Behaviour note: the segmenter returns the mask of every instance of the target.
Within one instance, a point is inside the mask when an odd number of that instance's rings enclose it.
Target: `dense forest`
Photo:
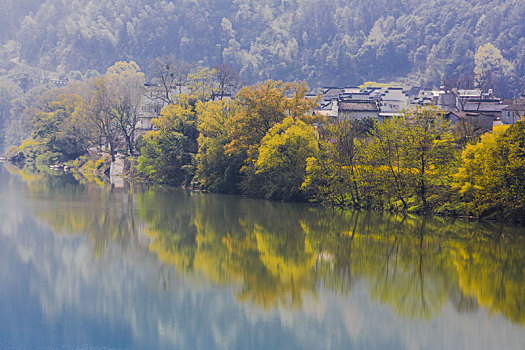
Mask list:
[[[3,44],[1,57],[9,62],[15,58],[32,66],[58,72],[64,76],[83,74],[92,70],[103,72],[113,63],[120,60],[134,60],[142,67],[147,67],[152,59],[169,53],[192,64],[198,63],[210,67],[224,63],[236,66],[245,81],[252,83],[268,79],[306,81],[310,86],[355,84],[368,80],[396,81],[419,86],[439,86],[446,79],[473,74],[476,50],[488,43],[493,44],[510,64],[501,94],[514,95],[522,82],[516,80],[525,72],[525,2],[512,0],[430,0],[422,2],[415,0],[381,0],[371,1],[347,0],[142,0],[133,1],[114,0],[1,0],[0,9],[8,18],[0,23],[0,39]]]

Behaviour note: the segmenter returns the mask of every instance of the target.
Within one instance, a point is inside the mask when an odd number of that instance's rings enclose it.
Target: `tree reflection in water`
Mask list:
[[[348,293],[356,283],[366,283],[372,299],[394,308],[402,318],[432,320],[449,301],[458,312],[472,312],[481,307],[492,313],[499,313],[516,323],[525,324],[525,238],[518,227],[433,217],[407,216],[361,211],[340,211],[297,204],[285,204],[227,196],[194,193],[176,189],[144,190],[136,186],[115,189],[103,184],[98,186],[79,184],[68,176],[50,176],[20,171],[34,200],[46,200],[46,206],[35,206],[36,214],[58,233],[90,235],[95,256],[112,253],[105,250],[107,246],[122,248],[141,246],[157,255],[167,271],[160,279],[170,278],[169,267],[174,266],[178,273],[190,278],[204,276],[210,283],[233,287],[239,301],[252,303],[264,308],[283,307],[301,307],[305,293],[314,296],[320,285],[341,294]]]

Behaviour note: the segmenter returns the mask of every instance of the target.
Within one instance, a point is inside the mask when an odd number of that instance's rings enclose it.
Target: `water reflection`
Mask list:
[[[300,309],[307,300],[316,299],[320,288],[345,296],[357,285],[364,284],[372,301],[388,306],[402,319],[430,321],[441,314],[447,305],[452,305],[458,313],[475,313],[481,308],[492,314],[499,314],[517,324],[525,324],[525,240],[520,228],[460,220],[383,214],[371,212],[342,211],[208,194],[198,194],[175,189],[144,190],[133,186],[119,189],[106,185],[95,186],[77,183],[67,176],[48,176],[21,172],[33,200],[46,204],[34,207],[36,216],[60,234],[87,235],[91,241],[95,258],[104,255],[107,247],[116,247],[121,250],[140,250],[151,253],[166,267],[174,267],[179,275],[197,279],[204,277],[208,283],[232,288],[237,301],[255,305],[263,309],[285,308]],[[166,285],[171,274],[160,269],[158,285]]]

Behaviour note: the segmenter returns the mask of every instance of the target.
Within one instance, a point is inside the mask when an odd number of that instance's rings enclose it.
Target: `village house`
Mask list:
[[[484,91],[480,89],[460,89],[454,88],[448,91],[443,87],[437,90],[419,90],[417,96],[411,97],[403,88],[394,86],[384,87],[369,86],[362,88],[354,86],[341,88],[337,87],[327,87],[322,89],[320,105],[314,112],[318,114],[332,117],[360,119],[370,117],[380,121],[386,118],[400,115],[402,111],[410,106],[420,106],[435,105],[442,110],[452,125],[461,122],[467,122],[477,129],[484,131],[491,131],[494,125],[513,124],[525,117],[525,98],[507,100],[503,100],[495,97],[492,90]]]
[[[350,100],[344,101],[335,101],[335,106],[338,110],[337,115],[339,118],[346,119],[352,118],[356,119],[373,118],[378,118],[380,111],[377,101]]]
[[[448,91],[442,89],[435,91],[425,91],[420,93],[411,103],[421,105],[434,104],[444,111],[446,117],[450,120],[451,126],[459,122],[468,122],[476,128],[485,131],[491,131],[494,125],[498,125],[502,123],[502,114],[508,104],[493,95],[493,91],[490,88],[486,93],[479,89],[458,89],[454,88]]]
[[[495,119],[492,115],[486,115],[482,113],[459,111],[452,111],[445,114],[445,117],[450,121],[450,125],[453,126],[459,123],[467,123],[471,125],[473,129],[480,132],[484,132],[491,131],[495,125],[500,125],[500,118]]]
[[[400,115],[400,112],[408,107],[410,99],[408,94],[400,87],[388,87],[381,90],[380,94],[377,98],[379,106],[380,111],[379,115],[381,119]]]
[[[399,115],[402,110],[408,107],[410,99],[407,93],[400,87],[388,87],[384,88],[371,86],[365,88],[355,87],[346,87],[342,88],[332,87],[328,87],[323,89],[319,108],[315,110],[315,113],[326,116],[345,118],[351,118],[360,119],[369,117],[379,120],[394,116]]]
[[[169,92],[169,96],[165,96],[166,90],[163,86],[156,84],[146,83],[144,93],[141,99],[141,104],[138,124],[136,130],[136,135],[139,136],[146,134],[148,131],[153,130],[152,119],[157,118],[160,114],[162,108],[168,104],[168,100],[177,95],[190,93],[190,90],[185,86],[173,86]]]
[[[525,118],[525,99],[521,98],[522,99],[503,100],[506,105],[502,110],[501,119],[504,124],[513,124]]]

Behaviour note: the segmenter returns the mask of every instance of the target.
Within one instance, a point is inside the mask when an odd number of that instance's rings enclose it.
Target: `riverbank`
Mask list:
[[[136,158],[126,157],[118,155],[114,163],[110,161],[109,156],[98,157],[94,156],[90,158],[84,157],[63,164],[47,166],[50,170],[61,171],[72,174],[76,180],[82,183],[92,183],[99,186],[106,184],[110,184],[118,188],[123,187],[125,181],[136,184],[145,185],[149,187],[182,188],[196,192],[203,193],[213,193],[220,194],[220,192],[209,191],[198,183],[194,183],[184,186],[175,186],[153,182],[138,176],[135,166],[136,162]],[[381,213],[430,216],[449,218],[458,218],[472,220],[477,220],[491,222],[511,222],[523,225],[524,221],[522,217],[505,218],[501,217],[483,217],[477,216],[457,210],[425,211],[418,207],[414,207],[404,210],[401,206],[386,208],[370,207],[348,206],[335,206],[309,201],[288,201],[267,199],[234,192],[232,195],[242,198],[249,198],[269,201],[274,202],[303,203],[311,205],[315,207],[330,207],[345,211],[361,210],[365,211],[369,210]],[[19,168],[20,164],[9,163]],[[40,165],[39,169],[43,169]]]

